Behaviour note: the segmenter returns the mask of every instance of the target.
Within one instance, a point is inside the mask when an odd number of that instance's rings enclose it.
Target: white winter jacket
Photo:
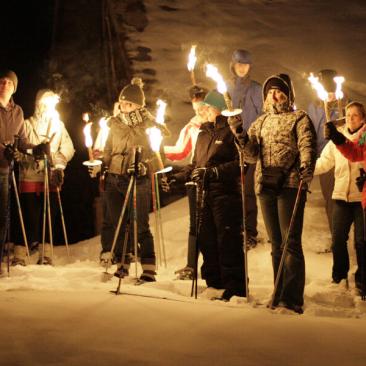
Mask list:
[[[361,201],[361,195],[356,185],[356,179],[360,174],[359,168],[362,168],[362,162],[351,162],[342,155],[337,149],[333,142],[329,141],[325,146],[320,156],[317,160],[314,175],[317,175],[325,173],[335,167],[335,184],[332,196],[333,200],[342,200],[348,202],[356,202]],[[350,134],[346,126],[344,126],[338,129],[349,139],[354,141],[357,137],[359,133]]]

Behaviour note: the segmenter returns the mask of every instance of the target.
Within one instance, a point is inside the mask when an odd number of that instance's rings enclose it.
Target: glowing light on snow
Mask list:
[[[228,93],[227,92],[227,87],[222,76],[219,74],[218,70],[215,66],[211,64],[207,64],[206,69],[206,76],[214,80],[217,84],[217,90],[222,94]]]

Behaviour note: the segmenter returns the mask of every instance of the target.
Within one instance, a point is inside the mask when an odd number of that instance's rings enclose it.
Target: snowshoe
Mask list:
[[[147,282],[156,282],[155,274],[148,272],[145,271],[141,274],[140,278],[136,281],[135,285],[139,285],[143,284]]]
[[[176,280],[193,280],[194,276],[194,272],[193,268],[189,267],[185,267],[179,270],[175,271],[175,273],[177,276]]]
[[[40,257],[37,262],[38,265],[53,265],[52,259],[50,257],[46,257],[46,255],[43,259],[43,262],[41,257]]]
[[[116,272],[115,270],[114,276],[118,278],[123,278],[129,276],[129,271],[125,268],[122,266],[118,266]]]

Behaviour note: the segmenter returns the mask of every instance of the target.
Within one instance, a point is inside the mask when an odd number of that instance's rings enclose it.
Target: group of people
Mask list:
[[[365,165],[365,109],[361,103],[351,102],[346,107],[346,124],[338,128],[325,118],[324,109],[315,104],[309,107],[309,113],[294,108],[295,94],[290,77],[286,73],[270,76],[262,86],[251,79],[252,57],[248,50],[234,50],[230,64],[232,78],[227,85],[234,107],[242,110],[240,115],[225,117],[222,112],[227,108],[224,96],[216,90],[210,91],[196,84],[188,91],[195,115],[182,130],[175,146],[161,146],[161,154],[171,161],[183,160],[190,157],[190,163],[172,174],[164,175],[161,181],[164,190],[169,190],[173,184],[186,183],[190,216],[187,262],[186,266],[177,272],[180,279],[193,279],[199,252],[203,257],[201,274],[207,286],[223,290],[221,300],[228,301],[233,296],[247,296],[245,262],[245,252],[257,245],[257,197],[260,205],[268,237],[272,247],[272,264],[276,285],[272,300],[273,307],[283,306],[298,313],[303,311],[305,276],[305,265],[302,243],[304,212],[309,187],[314,175],[324,176],[324,195],[329,201],[329,190],[332,195],[332,204],[326,203],[332,237],[333,268],[332,277],[335,284],[347,279],[350,266],[347,245],[351,224],[355,223],[355,241],[358,267],[355,277],[356,287],[365,295],[366,262],[364,209],[366,205],[366,190],[358,177],[359,192],[356,184],[361,162]],[[102,249],[100,259],[102,264],[117,263],[116,276],[121,277],[128,276],[132,253],[139,256],[142,268],[140,282],[156,281],[156,260],[153,236],[148,225],[151,200],[151,175],[161,168],[158,155],[151,148],[146,130],[153,127],[158,128],[164,137],[170,134],[165,126],[157,123],[147,108],[141,79],[135,77],[120,93],[113,115],[108,121],[110,129],[103,151],[95,151],[95,155],[103,160],[104,183],[101,237]],[[50,157],[50,197],[62,186],[63,171],[74,152],[72,143],[62,122],[49,114],[43,101],[54,93],[48,89],[37,94],[35,115],[24,122],[20,107],[16,106],[11,97],[17,86],[16,75],[11,71],[0,74],[1,162],[1,238],[4,243],[7,235],[9,170],[14,158],[20,165],[20,194],[26,230],[29,236],[30,247],[34,248],[42,241],[40,235],[45,169],[45,154]],[[15,264],[25,264],[24,240],[19,236],[15,241]],[[332,80],[336,73],[332,70],[322,70],[319,75],[328,88],[330,101],[334,95]],[[245,160],[245,180],[241,175],[239,156]],[[51,262],[47,249],[44,256],[47,264]],[[123,206],[127,207],[125,217],[120,217]],[[132,244],[134,235],[138,244],[138,248]],[[14,145],[14,136],[18,136],[19,144]],[[131,189],[131,181],[135,182],[136,190]],[[121,229],[115,233],[121,219]],[[332,120],[340,117],[332,114]]]

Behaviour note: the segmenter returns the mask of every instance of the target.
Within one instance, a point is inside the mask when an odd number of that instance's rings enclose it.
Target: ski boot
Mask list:
[[[135,285],[139,285],[143,284],[147,282],[156,282],[156,277],[155,279],[156,272],[152,270],[143,270],[143,272],[140,277],[136,282]]]
[[[193,280],[194,275],[194,271],[193,268],[187,266],[183,268],[176,271],[175,270],[175,274],[177,275],[177,280]]]
[[[39,258],[37,262],[38,265],[53,265],[52,255],[53,249],[50,243],[44,243],[44,249],[42,244],[39,248]]]
[[[127,268],[123,267],[123,265],[119,264],[117,266],[116,272],[115,270],[114,276],[118,278],[123,278],[129,276],[129,272]]]

